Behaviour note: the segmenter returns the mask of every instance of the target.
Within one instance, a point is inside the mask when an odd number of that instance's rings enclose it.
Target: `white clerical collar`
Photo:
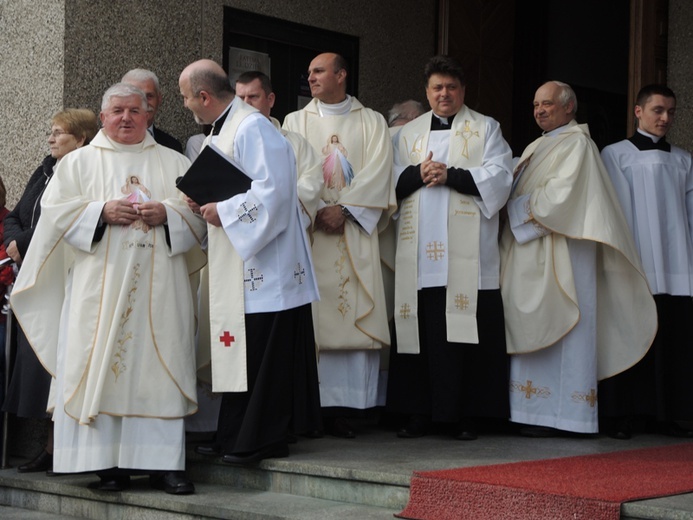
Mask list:
[[[565,128],[567,126],[573,121],[571,119],[571,121],[552,130],[547,132],[543,132],[542,136],[548,136],[552,137],[557,135],[562,132]]]
[[[658,143],[661,138],[661,137],[653,135],[638,128],[637,127],[636,131],[641,134],[651,139],[654,143]]]
[[[351,111],[352,99],[347,93],[345,100],[339,103],[333,104],[326,104],[319,100],[317,100],[316,106],[320,117],[328,116],[345,115]]]

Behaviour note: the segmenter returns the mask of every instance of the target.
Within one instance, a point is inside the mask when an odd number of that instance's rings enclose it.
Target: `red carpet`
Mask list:
[[[564,520],[619,520],[621,502],[693,492],[693,442],[671,446],[631,450],[604,454],[425,472],[415,472],[411,482],[410,499],[406,509],[395,516],[400,518],[420,520]]]

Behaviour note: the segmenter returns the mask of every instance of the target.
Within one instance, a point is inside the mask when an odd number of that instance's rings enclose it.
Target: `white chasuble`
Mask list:
[[[486,277],[481,275],[480,260],[482,244],[490,266],[498,256],[495,241],[489,246],[484,236],[497,234],[497,213],[507,197],[511,182],[509,169],[510,151],[501,134],[496,122],[465,107],[455,117],[451,130],[430,132],[432,112],[428,112],[403,127],[397,137],[394,175],[395,183],[406,166],[420,164],[433,151],[433,160],[471,171],[482,197],[474,197],[462,194],[445,186],[420,189],[401,202],[397,223],[398,235],[395,276],[395,317],[398,333],[398,352],[415,354],[419,352],[417,290],[426,287],[446,287],[446,325],[448,342],[477,343],[476,307],[478,288],[484,288],[484,279],[497,284],[497,273]]]
[[[378,232],[368,233],[354,221],[347,219],[344,233],[337,235],[316,231],[314,235],[313,254],[321,301],[313,305],[314,322],[320,350],[356,350],[380,348],[382,344],[389,345],[390,339],[380,261]],[[304,135],[322,158],[324,184],[321,198],[325,205],[345,205],[358,210],[374,210],[383,214],[382,222],[386,222],[394,208],[394,192],[391,182],[392,147],[383,117],[364,107],[355,99],[351,98],[351,111],[345,115],[319,115],[315,98],[307,107],[286,117],[283,128]]]
[[[579,302],[568,239],[596,241],[596,335],[597,375],[600,380],[618,373],[632,366],[645,355],[656,333],[657,321],[656,309],[630,233],[607,173],[586,127],[573,121],[560,129],[541,137],[527,148],[520,159],[524,169],[509,203],[509,216],[524,214],[524,222],[536,222],[543,228],[536,233],[536,238],[521,245],[514,237],[509,225],[505,227],[501,241],[501,285],[506,321],[506,339],[509,354],[522,354],[550,347],[567,335],[581,319]],[[521,200],[523,211],[511,207]]]
[[[39,358],[50,373],[59,378],[61,395],[52,394],[51,403],[64,402],[64,413],[81,424],[91,424],[101,414],[128,417],[174,419],[196,412],[194,365],[194,312],[188,275],[204,266],[204,257],[199,249],[205,230],[205,222],[190,211],[175,186],[175,179],[187,169],[190,162],[181,155],[157,145],[149,135],[139,145],[127,146],[112,142],[100,132],[90,145],[71,153],[63,159],[42,200],[42,215],[16,284],[12,302],[16,314]],[[104,202],[120,198],[138,202],[148,199],[164,202],[171,245],[167,245],[164,226],[150,227],[139,220],[128,226],[108,225],[100,242],[92,242]],[[63,371],[58,370],[58,348],[63,360]]]

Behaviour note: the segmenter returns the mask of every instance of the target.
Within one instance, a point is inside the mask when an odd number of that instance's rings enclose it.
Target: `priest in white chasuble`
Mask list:
[[[353,424],[347,419],[379,404],[380,348],[391,344],[379,252],[379,232],[385,229],[395,205],[394,190],[391,184],[392,147],[386,123],[381,115],[365,107],[356,98],[346,94],[347,63],[338,54],[324,53],[314,58],[309,67],[309,81],[313,100],[301,110],[286,115],[283,128],[303,135],[322,158],[324,185],[315,225],[313,254],[321,299],[312,306],[320,355],[319,361],[320,393],[326,433],[348,438],[355,436]]]
[[[526,148],[516,169],[514,187],[508,206],[508,221],[501,238],[501,284],[505,313],[508,350],[511,355],[510,401],[512,421],[522,424],[521,434],[537,437],[555,435],[558,430],[587,434],[598,432],[598,406],[597,381],[626,370],[645,355],[655,335],[657,327],[656,309],[631,236],[610,180],[586,126],[574,121],[577,103],[573,89],[564,83],[551,81],[538,88],[534,100],[534,117],[544,134]]]
[[[102,490],[126,489],[132,472],[150,473],[152,486],[176,494],[192,493],[195,487],[184,477],[185,457],[184,417],[196,412],[194,350],[194,316],[189,276],[206,262],[200,246],[206,231],[205,221],[191,211],[176,186],[176,178],[186,172],[190,162],[182,155],[157,144],[146,131],[147,106],[145,93],[130,85],[116,84],[104,93],[101,115],[103,127],[91,144],[62,160],[42,200],[42,214],[11,299],[16,315],[41,361],[54,377],[49,400],[55,426],[54,470],[59,473],[96,471],[102,479],[93,485]]]
[[[506,202],[511,188],[511,151],[496,120],[472,110],[465,105],[465,79],[461,65],[450,56],[435,56],[425,66],[426,95],[432,110],[405,125],[395,137],[394,178],[398,203],[394,310],[397,345],[391,352],[387,402],[389,411],[409,416],[409,422],[397,433],[400,438],[422,437],[433,428],[447,428],[457,440],[475,440],[480,428],[505,424],[509,416],[507,387],[509,362],[503,331],[503,311],[499,286],[499,259],[498,242],[499,212]]]
[[[296,161],[291,146],[264,115],[235,96],[227,75],[218,64],[210,60],[200,60],[186,66],[178,80],[185,105],[199,122],[214,126],[203,146],[213,146],[229,160],[234,161],[251,182],[249,189],[244,188],[226,199],[205,204],[198,208],[208,225],[209,291],[209,323],[200,325],[209,327],[213,392],[223,392],[215,443],[209,446],[198,446],[196,451],[210,455],[221,455],[224,462],[237,465],[252,464],[266,458],[288,456],[287,435],[292,431],[297,434],[321,429],[315,345],[310,304],[319,297],[310,251],[310,244],[302,219],[302,209],[297,193]]]
[[[634,111],[638,124],[636,132],[629,138],[604,148],[602,157],[611,178],[635,242],[656,303],[659,317],[658,335],[644,359],[631,369],[600,383],[600,415],[607,434],[615,438],[628,439],[634,431],[648,431],[650,421],[665,435],[693,438],[693,381],[690,374],[693,363],[693,299],[693,161],[690,153],[667,142],[666,135],[674,123],[677,103],[674,92],[666,86],[654,84],[643,87],[638,94]]]

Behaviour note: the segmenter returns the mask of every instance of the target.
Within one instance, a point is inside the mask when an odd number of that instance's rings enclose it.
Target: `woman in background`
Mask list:
[[[8,254],[19,267],[28,248],[41,212],[41,198],[60,160],[67,154],[89,143],[98,131],[97,119],[94,113],[87,109],[67,109],[55,114],[52,119],[51,129],[47,134],[50,153],[32,175],[19,202],[7,216],[4,222],[4,244]],[[48,438],[44,449],[30,462],[18,467],[19,473],[46,471],[52,470],[53,450],[53,429],[46,411],[51,378],[38,360],[19,324],[17,330],[17,352],[8,390],[3,406],[3,411],[14,413],[19,417],[46,419],[48,423]]]

